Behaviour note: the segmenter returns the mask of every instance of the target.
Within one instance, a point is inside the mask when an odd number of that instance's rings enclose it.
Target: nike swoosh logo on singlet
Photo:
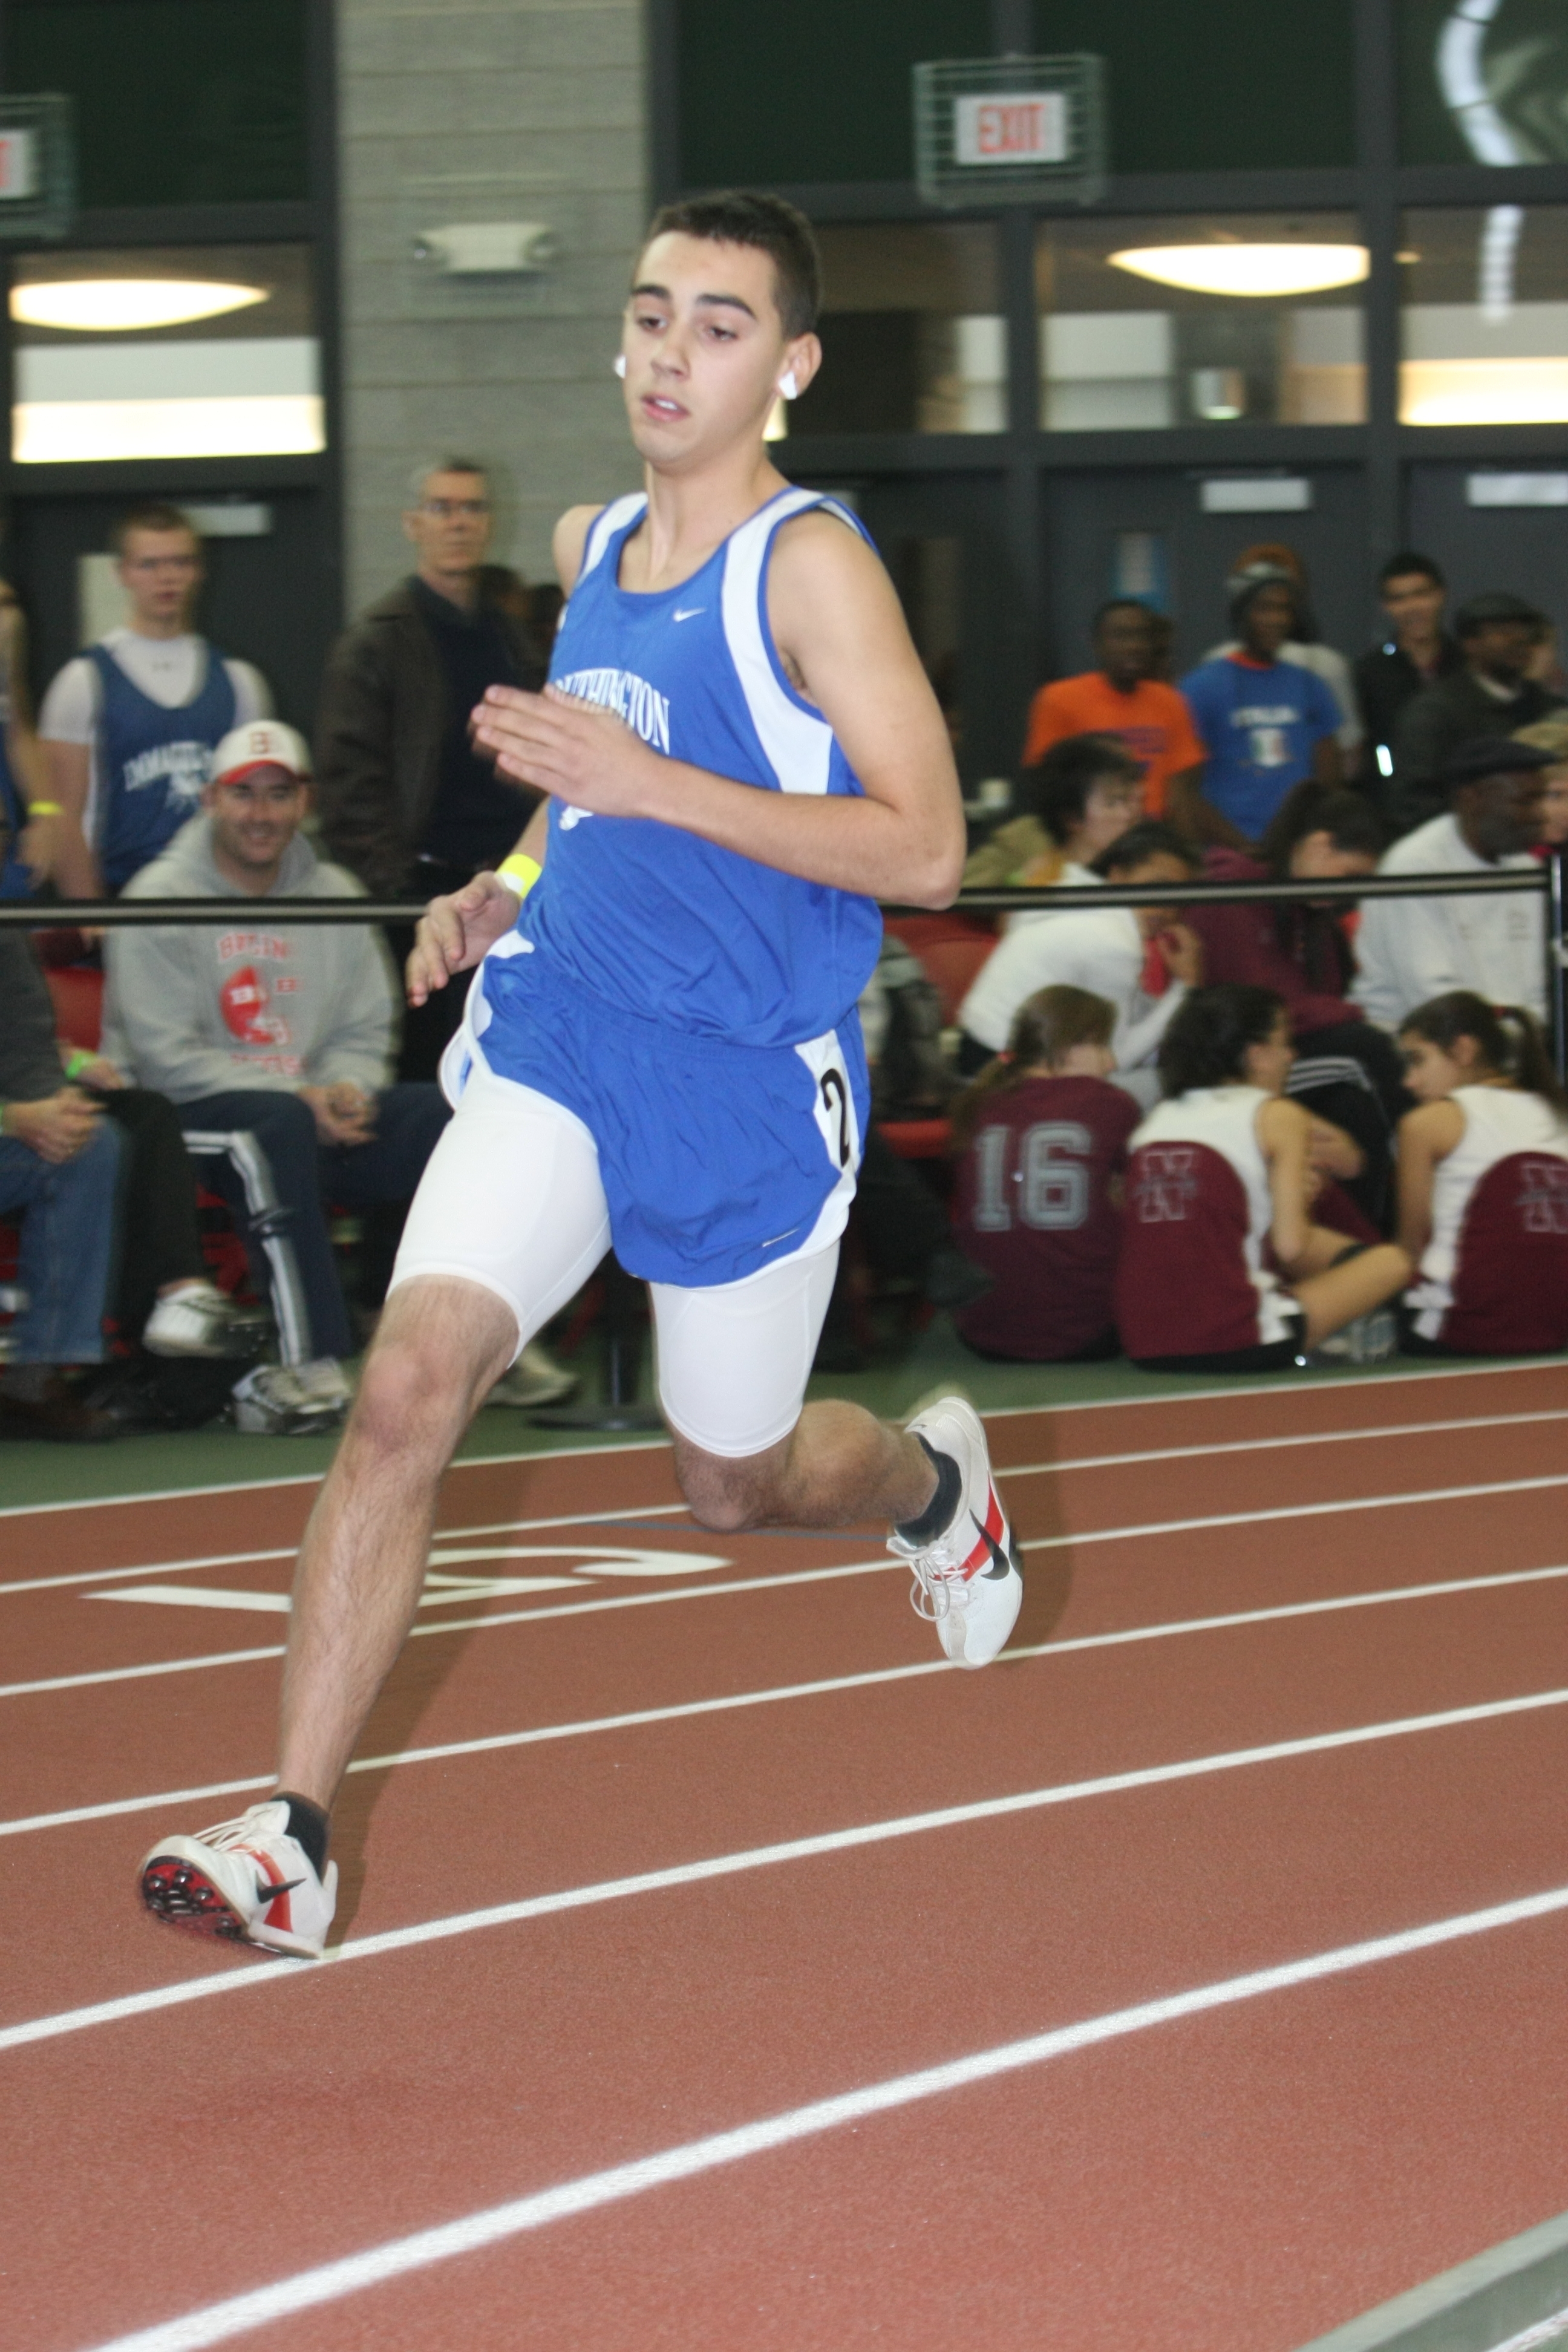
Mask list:
[[[699,607],[685,610],[676,609],[672,614],[673,621],[679,623],[699,615],[707,609]]]

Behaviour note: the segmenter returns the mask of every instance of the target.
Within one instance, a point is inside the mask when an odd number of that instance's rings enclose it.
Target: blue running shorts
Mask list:
[[[613,1007],[554,975],[542,955],[513,931],[488,956],[475,978],[466,1024],[449,1049],[442,1081],[455,1102],[477,1055],[496,1074],[541,1093],[573,1112],[595,1139],[616,1255],[629,1274],[650,1282],[696,1289],[733,1283],[773,1265],[828,1247],[844,1230],[870,1106],[860,1020],[853,1007],[833,1031],[796,1045],[759,1047],[694,1036]]]

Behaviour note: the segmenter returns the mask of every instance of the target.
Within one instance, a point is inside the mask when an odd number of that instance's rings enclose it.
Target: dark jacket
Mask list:
[[[56,1040],[57,1027],[52,997],[26,933],[16,929],[0,930],[0,1101],[38,1101],[57,1093],[65,1081]]]
[[[1527,678],[1512,701],[1502,702],[1486,690],[1467,666],[1438,683],[1426,687],[1408,703],[1398,722],[1394,747],[1394,772],[1391,799],[1393,820],[1402,835],[1448,811],[1449,794],[1437,779],[1446,761],[1466,743],[1485,737],[1511,735],[1563,707],[1561,696]]]
[[[1262,986],[1284,997],[1296,1037],[1363,1017],[1358,1007],[1345,999],[1355,969],[1348,943],[1331,910],[1299,901],[1279,905],[1238,899],[1233,906],[1211,902],[1184,908],[1184,919],[1204,942],[1205,982]],[[1205,853],[1204,880],[1242,882],[1273,879],[1263,861],[1223,846]]]
[[[1445,633],[1440,639],[1434,677],[1429,678],[1396,643],[1387,642],[1364,653],[1354,665],[1355,689],[1366,732],[1362,774],[1369,790],[1381,792],[1380,772],[1375,763],[1376,746],[1393,748],[1398,722],[1406,706],[1429,684],[1447,678],[1463,666],[1463,654],[1457,640]]]
[[[322,836],[331,857],[349,868],[374,897],[398,897],[413,887],[415,856],[438,790],[442,742],[447,721],[446,684],[437,647],[406,581],[374,604],[335,644],[323,677],[317,724],[316,782]],[[493,565],[480,571],[480,593],[513,645],[520,681],[534,690],[543,683],[546,666],[526,621],[511,608],[515,577]]]

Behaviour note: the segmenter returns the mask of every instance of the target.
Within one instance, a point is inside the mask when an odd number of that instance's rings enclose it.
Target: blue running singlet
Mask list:
[[[474,1061],[563,1105],[594,1135],[621,1263],[640,1277],[697,1288],[731,1282],[836,1242],[848,1211],[870,1105],[857,1003],[879,951],[880,915],[871,899],[794,877],[662,823],[584,814],[552,802],[545,868],[510,932],[485,959],[443,1076],[456,1096]],[[551,678],[562,690],[615,711],[658,752],[763,790],[848,794],[862,791],[827,723],[787,682],[765,613],[767,559],[780,524],[821,505],[858,530],[855,518],[819,493],[791,488],[752,515],[677,590],[633,594],[618,586],[621,549],[647,509],[642,495],[619,499],[595,519],[556,643]]]

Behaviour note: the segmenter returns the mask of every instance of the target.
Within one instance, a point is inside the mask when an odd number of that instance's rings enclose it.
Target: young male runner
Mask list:
[[[567,603],[546,696],[492,687],[475,720],[501,772],[549,794],[511,861],[515,887],[489,873],[430,908],[409,966],[413,1000],[484,959],[446,1073],[458,1108],[426,1170],[354,1410],[301,1546],[284,1685],[279,1793],[232,1824],[157,1843],[142,1865],[142,1897],[155,1913],[285,1952],[319,1955],[334,1907],[327,1815],[362,1726],[406,1633],[422,1589],[439,1480],[478,1402],[523,1344],[580,1287],[609,1246],[653,1288],[660,1394],[684,1495],[704,1527],[840,1526],[883,1516],[951,1659],[975,1667],[1003,1648],[1022,1598],[1016,1557],[973,1410],[945,1399],[896,1431],[847,1402],[801,1405],[854,1185],[868,1098],[856,1003],[879,951],[877,896],[940,908],[958,887],[964,834],[947,734],[882,567],[847,510],[782,480],[762,439],[773,400],[801,392],[818,368],[816,255],[805,220],[779,199],[740,193],[668,207],[656,218],[626,305],[619,371],[647,493],[563,517],[555,549]]]

